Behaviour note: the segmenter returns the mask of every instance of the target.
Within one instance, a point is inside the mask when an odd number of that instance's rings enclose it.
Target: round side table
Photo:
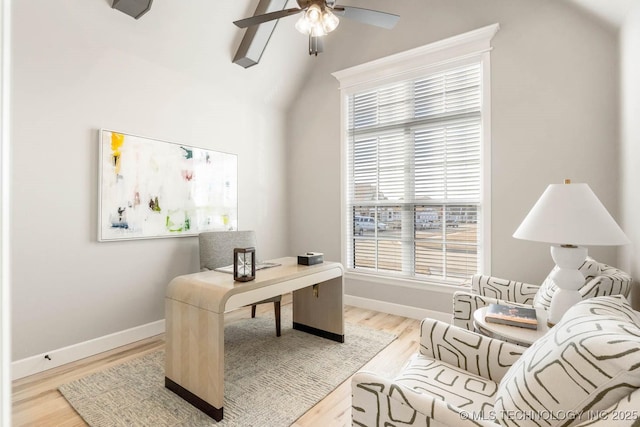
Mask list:
[[[535,341],[540,338],[550,329],[547,324],[547,315],[545,310],[540,308],[536,308],[537,324],[537,329],[531,329],[494,323],[485,321],[485,313],[489,307],[483,307],[476,310],[473,315],[474,321],[474,327],[476,331],[484,335],[523,346],[528,347]]]

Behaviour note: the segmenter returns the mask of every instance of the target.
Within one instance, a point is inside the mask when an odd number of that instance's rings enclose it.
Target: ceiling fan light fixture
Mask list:
[[[254,28],[252,38],[256,33],[256,28],[261,24],[278,20],[293,15],[301,14],[294,27],[300,32],[309,37],[309,53],[314,56],[323,51],[323,37],[337,28],[340,22],[338,16],[387,29],[393,29],[400,17],[394,14],[352,6],[336,6],[336,0],[295,0],[298,7],[285,8],[287,0],[260,0],[260,4],[254,16],[232,22],[239,28]],[[271,12],[259,13],[266,11],[269,4],[277,1],[284,2],[278,6],[284,9]],[[251,34],[247,31],[245,38]],[[271,24],[272,31],[275,24]],[[130,1],[142,1],[140,0],[126,0]]]
[[[308,7],[308,8],[304,15],[309,23],[311,24],[315,24],[320,22],[322,18],[322,12],[320,8],[317,4],[313,4]]]
[[[307,16],[303,14],[297,21],[295,25],[296,30],[297,30],[301,33],[307,35],[309,34],[311,30],[311,26],[309,22],[307,21],[306,17]]]
[[[312,4],[305,12],[295,24],[295,28],[300,32],[306,35],[310,35],[313,37],[320,37],[325,35],[336,28],[339,22],[338,18],[330,11],[325,9],[323,12],[317,4]]]
[[[322,24],[322,23],[319,22],[311,26],[311,28],[309,34],[313,37],[318,37],[325,36],[327,33],[324,28]]]
[[[328,33],[336,29],[339,24],[339,20],[337,16],[330,11],[329,10],[325,10],[322,16],[322,25],[326,33]]]

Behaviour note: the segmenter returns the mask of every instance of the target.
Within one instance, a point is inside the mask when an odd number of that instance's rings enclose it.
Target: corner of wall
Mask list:
[[[620,201],[621,223],[623,229],[631,241],[629,245],[622,247],[618,250],[618,262],[621,268],[631,274],[635,279],[636,284],[632,290],[631,299],[632,305],[636,310],[640,309],[640,289],[637,282],[640,282],[640,227],[637,223],[637,213],[640,208],[640,195],[637,191],[637,184],[640,180],[640,171],[637,167],[640,161],[640,148],[637,143],[640,139],[640,124],[637,119],[640,114],[640,83],[637,78],[640,73],[640,5],[637,5],[628,15],[619,33],[620,71],[619,103],[620,107],[619,157],[620,161],[619,175],[620,187]]]

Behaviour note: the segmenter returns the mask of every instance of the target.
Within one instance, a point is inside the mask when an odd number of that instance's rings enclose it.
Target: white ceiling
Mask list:
[[[635,7],[639,5],[638,0],[568,0],[571,2],[603,21],[607,24],[616,28],[620,28],[624,22],[626,15]]]

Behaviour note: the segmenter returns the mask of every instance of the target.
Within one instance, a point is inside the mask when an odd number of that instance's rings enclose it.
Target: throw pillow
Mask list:
[[[604,296],[582,301],[567,311],[561,321],[542,338],[534,343],[512,366],[504,376],[498,388],[495,409],[498,418],[503,425],[531,425],[533,420],[547,426],[570,426],[586,419],[593,419],[593,414],[605,409],[640,387],[640,319],[623,296]]]

